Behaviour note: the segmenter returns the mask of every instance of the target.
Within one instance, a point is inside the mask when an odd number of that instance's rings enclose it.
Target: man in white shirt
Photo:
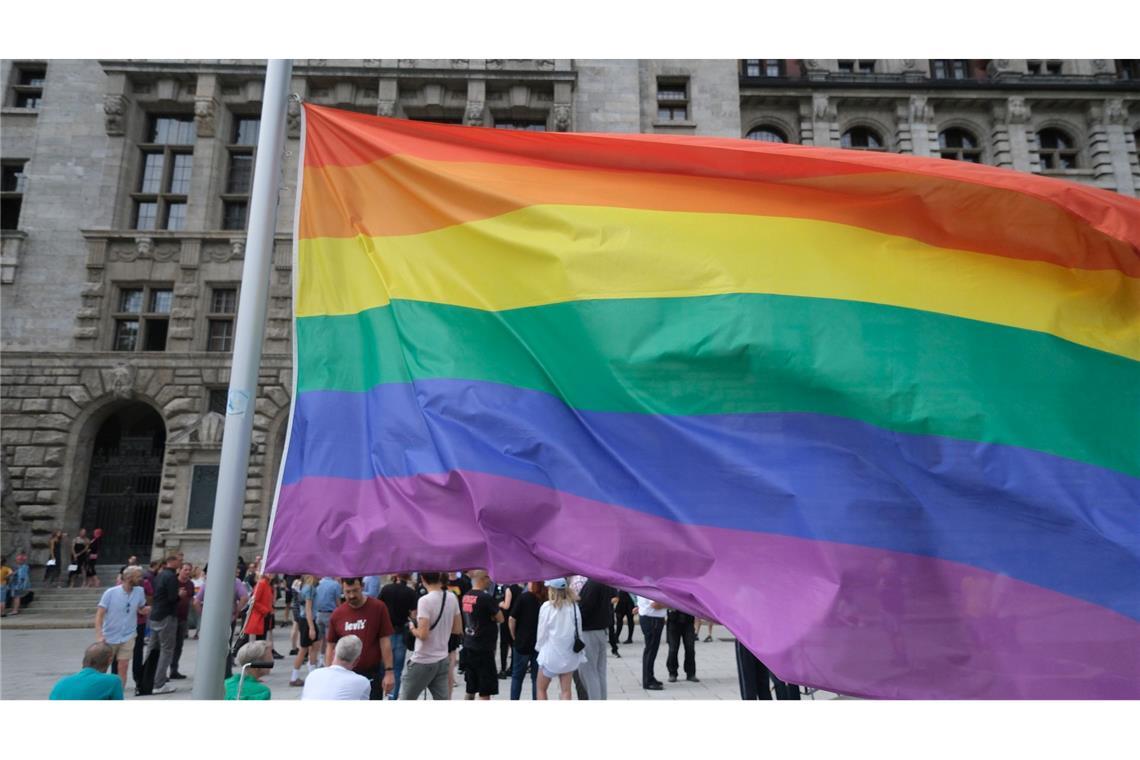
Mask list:
[[[642,687],[647,690],[663,690],[663,684],[654,677],[654,664],[658,652],[667,612],[667,606],[638,595],[638,609],[641,629],[645,640],[645,648],[643,654],[642,679]]]
[[[304,681],[304,686],[300,699],[305,700],[370,700],[371,686],[369,679],[352,671],[361,654],[363,645],[359,637],[352,635],[347,635],[338,640],[335,647],[333,665],[312,671]]]
[[[98,604],[95,620],[97,640],[110,646],[116,671],[125,689],[127,672],[133,655],[138,614],[149,615],[144,591],[141,585],[143,574],[139,566],[129,566],[123,570],[121,584],[107,589],[103,594]]]

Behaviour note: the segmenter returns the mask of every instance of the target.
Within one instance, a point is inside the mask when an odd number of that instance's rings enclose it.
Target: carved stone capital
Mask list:
[[[1106,124],[1118,124],[1123,125],[1127,123],[1129,116],[1129,111],[1121,99],[1113,99],[1105,100],[1103,111],[1103,119]]]
[[[112,393],[116,398],[125,399],[133,398],[135,381],[137,376],[137,370],[133,365],[129,365],[124,362],[115,366],[111,371],[111,389]]]
[[[837,111],[834,105],[830,104],[828,96],[824,94],[814,94],[812,102],[812,113],[815,120],[820,121],[835,122],[837,119]]]
[[[569,132],[571,125],[571,107],[567,104],[555,104],[552,110],[554,131],[561,132]]]
[[[396,100],[384,99],[386,100],[380,100],[377,105],[377,115],[387,117],[394,117],[396,110]]]
[[[464,119],[464,124],[470,126],[481,126],[484,122],[484,103],[481,101],[469,101],[467,104]]]
[[[287,136],[291,138],[299,138],[300,134],[302,118],[302,106],[299,98],[295,97],[290,97],[287,108]]]
[[[235,238],[230,240],[230,248],[231,258],[242,258],[244,255],[244,251],[246,243],[246,238]]]
[[[1012,96],[1007,100],[1006,109],[1006,121],[1011,124],[1024,124],[1028,123],[1031,117],[1031,110],[1024,97],[1020,96]]]
[[[105,129],[107,136],[123,136],[125,132],[125,115],[128,103],[127,96],[120,94],[107,94],[104,98]]]
[[[450,59],[450,65],[452,69],[465,69],[469,68],[470,63],[470,59]]]
[[[197,96],[195,100],[194,109],[198,137],[214,137],[216,128],[216,114],[218,102],[213,96]]]
[[[910,121],[914,123],[931,124],[934,122],[933,106],[930,105],[926,96],[912,95],[909,100],[909,111]]]
[[[135,250],[136,256],[142,258],[149,257],[152,253],[154,249],[154,242],[152,238],[148,237],[139,237],[135,239]]]

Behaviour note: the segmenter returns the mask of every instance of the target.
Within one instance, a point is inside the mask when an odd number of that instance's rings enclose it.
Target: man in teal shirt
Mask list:
[[[106,672],[111,663],[114,651],[106,643],[98,642],[89,646],[85,652],[82,670],[75,674],[62,678],[56,683],[49,696],[49,700],[124,700],[122,682],[118,676]]]

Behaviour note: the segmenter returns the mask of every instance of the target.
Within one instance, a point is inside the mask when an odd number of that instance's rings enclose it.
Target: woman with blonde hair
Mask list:
[[[318,654],[323,644],[317,637],[316,618],[314,603],[318,580],[313,574],[305,574],[300,577],[300,588],[297,592],[298,598],[295,622],[298,628],[300,645],[291,672],[290,686],[299,687],[304,685],[301,669],[307,659],[309,664],[305,672],[311,672],[317,665]]]
[[[572,700],[572,675],[586,659],[584,647],[580,640],[580,616],[577,605],[577,594],[570,588],[565,577],[546,581],[549,597],[540,609],[535,648],[538,652],[537,661],[539,667],[537,700],[546,700],[550,683],[557,677],[560,685],[560,700]]]

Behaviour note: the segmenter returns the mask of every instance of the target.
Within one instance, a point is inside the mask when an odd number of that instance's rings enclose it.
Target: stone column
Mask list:
[[[899,104],[897,111],[897,121],[896,142],[899,152],[918,156],[935,157],[939,156],[933,109],[926,96],[912,95],[906,104]]]
[[[1110,99],[1090,106],[1088,113],[1090,140],[1089,152],[1096,185],[1126,195],[1135,197],[1137,193],[1125,126],[1128,120],[1127,110],[1121,99]]]
[[[838,119],[836,107],[829,100],[828,96],[824,94],[813,94],[810,101],[805,100],[800,103],[801,130],[801,143],[805,145],[813,145],[827,147],[839,147]]]
[[[992,137],[994,160],[994,165],[1026,172],[1038,171],[1039,165],[1036,150],[1036,138],[1029,126],[1031,111],[1022,96],[1012,96],[1002,105],[995,106],[993,112],[993,128]]]
[[[486,80],[473,78],[467,81],[467,99],[463,121],[466,126],[484,126],[486,122]]]
[[[200,230],[221,227],[219,195],[222,191],[227,169],[224,156],[219,156],[218,137],[219,127],[225,128],[218,97],[219,85],[216,74],[200,74],[197,79],[194,104],[197,138],[194,146],[193,163],[185,229]]]

